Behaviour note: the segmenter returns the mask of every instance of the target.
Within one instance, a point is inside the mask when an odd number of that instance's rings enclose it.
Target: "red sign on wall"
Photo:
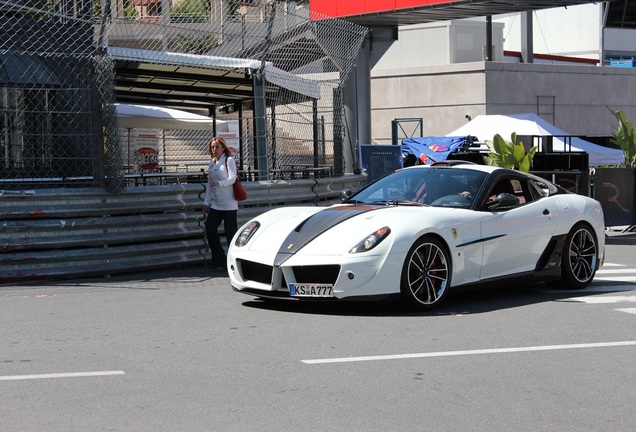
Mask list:
[[[453,0],[350,0],[337,2],[333,0],[310,0],[310,11],[331,17],[342,17],[347,16],[398,10],[416,7],[428,6],[444,4],[453,2]]]

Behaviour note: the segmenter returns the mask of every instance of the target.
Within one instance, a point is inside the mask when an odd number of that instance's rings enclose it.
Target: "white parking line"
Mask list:
[[[622,341],[618,342],[593,343],[581,344],[559,345],[536,346],[508,348],[456,351],[452,351],[421,353],[356,357],[316,359],[301,360],[306,364],[315,364],[338,363],[389,360],[397,360],[419,358],[443,357],[475,355],[511,353],[541,351],[562,350],[592,348],[599,348],[625,346],[636,346],[636,341]]]
[[[27,380],[40,379],[63,378],[88,377],[103,376],[118,375],[122,375],[126,373],[122,371],[97,371],[95,372],[87,372],[65,373],[43,374],[24,375],[4,376],[0,376],[0,381]]]

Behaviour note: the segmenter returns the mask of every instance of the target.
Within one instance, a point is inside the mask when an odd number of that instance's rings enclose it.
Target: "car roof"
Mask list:
[[[431,165],[419,165],[408,167],[402,169],[450,169],[448,168],[482,172],[491,175],[498,176],[502,175],[514,177],[521,177],[538,181],[545,184],[550,185],[551,194],[558,193],[569,193],[569,192],[557,184],[549,180],[536,175],[532,173],[494,166],[477,164],[470,162],[451,161],[454,163],[447,163],[441,162]]]
[[[444,169],[448,168],[459,169],[463,169],[473,171],[477,171],[487,173],[489,174],[499,170],[506,170],[499,167],[486,165],[482,165],[470,163],[467,162],[462,164],[448,164],[440,163],[432,165],[417,165],[404,168],[402,169],[440,169],[438,168]]]

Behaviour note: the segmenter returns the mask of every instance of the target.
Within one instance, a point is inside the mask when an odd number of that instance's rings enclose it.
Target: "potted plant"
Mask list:
[[[636,132],[632,123],[626,117],[622,111],[615,111],[608,108],[618,122],[615,132],[610,139],[611,143],[621,148],[624,154],[624,162],[617,165],[594,169],[594,190],[593,197],[602,204],[606,226],[628,226],[630,231],[636,225],[636,215],[634,211],[634,204],[636,200]]]
[[[489,155],[484,157],[485,162],[490,165],[506,168],[515,169],[524,172],[529,172],[532,164],[532,160],[538,148],[534,146],[527,152],[523,142],[517,140],[516,133],[512,132],[510,141],[505,140],[501,135],[497,134],[494,136],[492,141],[485,141],[490,151]]]
[[[625,159],[623,163],[618,165],[618,167],[636,167],[636,132],[632,123],[626,117],[622,111],[614,111],[609,109],[618,121],[618,126],[610,141],[613,144],[618,146],[623,150]]]

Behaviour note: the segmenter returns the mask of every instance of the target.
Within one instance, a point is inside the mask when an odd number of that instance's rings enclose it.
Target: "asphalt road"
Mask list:
[[[636,258],[633,245],[609,245],[606,263],[592,286],[584,291],[549,290],[539,285],[472,292],[451,296],[445,305],[432,312],[411,315],[395,307],[369,304],[306,305],[297,303],[265,303],[231,291],[227,278],[200,267],[105,278],[19,285],[0,285],[1,318],[0,355],[0,430],[13,431],[543,431],[633,431],[636,424]]]

